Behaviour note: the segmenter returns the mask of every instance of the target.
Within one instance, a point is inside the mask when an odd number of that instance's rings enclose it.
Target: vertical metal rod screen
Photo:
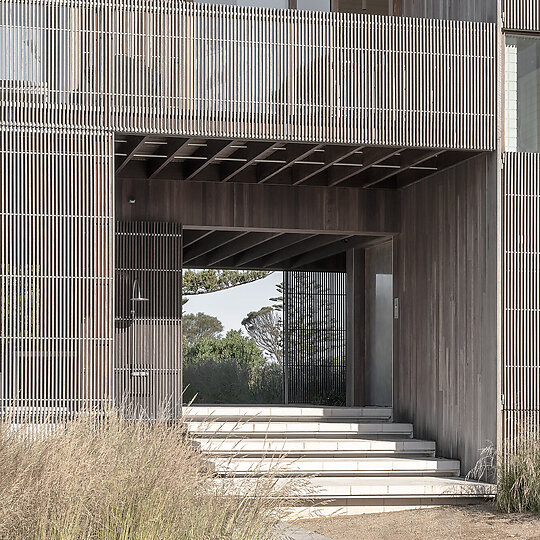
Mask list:
[[[178,417],[181,413],[181,374],[182,342],[181,325],[182,303],[182,261],[181,226],[176,224],[149,222],[116,222],[116,272],[115,276],[116,294],[115,319],[115,402],[126,414],[153,419],[163,417]]]
[[[285,271],[284,288],[284,314],[285,354],[284,361],[286,401],[290,403],[318,404],[323,405],[345,405],[346,387],[347,328],[346,313],[346,274],[342,273]]]

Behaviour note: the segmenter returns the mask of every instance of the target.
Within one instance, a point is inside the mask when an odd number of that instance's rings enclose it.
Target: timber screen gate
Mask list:
[[[289,271],[284,273],[284,360],[285,402],[321,405],[345,405],[346,393],[347,324],[346,317],[346,273]]]

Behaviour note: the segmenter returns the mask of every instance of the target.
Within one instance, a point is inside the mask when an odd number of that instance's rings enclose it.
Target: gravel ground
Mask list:
[[[540,540],[540,516],[517,514],[508,515],[499,513],[490,505],[455,507],[450,506],[430,509],[379,514],[370,514],[352,517],[334,518],[300,521],[298,525],[334,540],[459,540],[463,539],[486,540],[520,539]]]

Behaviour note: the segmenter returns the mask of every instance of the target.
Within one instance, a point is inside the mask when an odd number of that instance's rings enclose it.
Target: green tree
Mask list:
[[[223,325],[219,319],[213,316],[200,312],[196,314],[187,314],[183,316],[182,323],[183,339],[190,345],[191,345],[205,338],[217,338],[223,330]]]
[[[245,328],[248,334],[263,352],[267,353],[268,356],[277,362],[281,363],[283,354],[283,342],[282,321],[277,311],[273,307],[267,306],[255,312],[251,312],[243,319],[242,324]]]
[[[188,270],[184,271],[182,289],[183,295],[186,296],[211,293],[231,288],[265,278],[273,272],[265,271],[250,271],[220,270],[208,269],[206,270]]]
[[[275,374],[267,370],[262,353],[253,340],[238,331],[229,331],[224,337],[204,338],[192,344],[184,343],[183,379],[184,383],[184,400],[188,402],[194,399],[200,403],[259,403],[271,400],[279,402],[281,389],[281,385],[275,383]]]
[[[250,338],[243,335],[241,331],[231,330],[223,337],[204,338],[192,344],[185,342],[183,354],[185,366],[191,363],[196,363],[204,359],[209,359],[218,362],[225,360],[232,360],[238,363],[252,366],[264,364],[264,359],[261,351],[255,342]]]

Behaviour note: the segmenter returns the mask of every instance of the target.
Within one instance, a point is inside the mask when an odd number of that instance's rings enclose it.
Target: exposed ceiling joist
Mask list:
[[[190,246],[205,237],[213,233],[213,230],[196,230],[184,229],[182,235],[183,233],[183,247],[184,249]]]
[[[220,168],[221,168],[220,174],[222,182],[234,181],[235,178],[250,167],[256,164],[257,160],[263,159],[271,155],[275,152],[274,148],[279,145],[275,143],[259,142],[250,142],[247,148],[244,152],[233,154],[245,160],[245,161],[238,163],[225,162],[221,164]]]
[[[397,169],[388,168],[371,168],[362,176],[358,180],[354,187],[358,187],[367,188],[372,187],[382,182],[387,179],[403,172],[432,158],[437,156],[440,152],[431,150],[427,151],[423,150],[411,150],[401,153],[401,155],[397,165],[396,164]]]
[[[189,143],[190,139],[188,138],[169,138],[165,147],[165,152],[166,157],[163,158],[159,157],[149,158],[147,166],[147,175],[148,179],[153,179],[167,167]]]
[[[297,269],[307,266],[313,263],[338,254],[348,250],[364,246],[370,241],[362,236],[350,236],[337,241],[336,241],[326,246],[307,253],[292,260],[292,268]]]
[[[284,249],[278,251],[274,254],[261,260],[263,267],[271,267],[300,255],[314,250],[318,250],[325,246],[347,238],[350,235],[317,235]]]
[[[294,144],[287,144],[284,150],[276,154],[276,157],[284,163],[258,163],[256,171],[256,178],[259,183],[265,183],[278,176],[284,172],[294,164],[304,159],[317,150],[322,148],[325,145],[305,144],[296,143]]]
[[[401,173],[381,184],[378,186],[385,187],[387,182],[392,182],[391,187],[400,189],[406,187],[419,181],[427,179],[441,171],[448,169],[460,163],[465,162],[478,154],[472,152],[450,151],[438,155],[429,159],[422,163],[429,170],[421,170],[409,168],[408,170]]]
[[[270,233],[252,232],[230,242],[222,245],[216,249],[211,251],[202,257],[191,262],[202,267],[211,267],[218,268],[224,265],[224,261],[247,250],[251,249],[271,238],[275,237],[277,233]]]
[[[356,154],[362,147],[355,146],[327,145],[324,150],[323,160],[324,164],[311,171],[306,172],[297,175],[293,182],[294,185],[300,185],[315,177],[324,171],[325,171],[337,163],[347,158]]]
[[[193,180],[208,167],[216,162],[216,159],[220,157],[235,141],[226,139],[228,140],[209,139],[205,147],[204,147],[196,154],[203,159],[190,161],[184,164],[184,180],[187,181]]]
[[[351,168],[345,167],[332,167],[328,172],[328,186],[333,187],[341,184],[352,178],[356,177],[371,167],[378,164],[403,151],[401,148],[370,148],[363,150],[361,163],[362,163],[361,167],[357,167],[351,166]]]
[[[280,250],[301,242],[314,236],[311,234],[292,234],[282,233],[243,254],[234,260],[234,263],[240,266],[245,266],[258,260],[266,257]]]
[[[123,148],[125,155],[121,156],[116,156],[115,164],[116,170],[116,174],[119,174],[125,167],[129,163],[136,153],[138,153],[149,138],[148,136],[132,135],[127,135]]]
[[[477,152],[437,149],[399,148],[275,141],[231,140],[160,136],[155,135],[123,134],[115,139],[116,170],[120,177],[144,179],[189,180],[213,182],[260,183],[281,185],[397,189],[426,178],[479,154]]]
[[[184,265],[191,265],[191,262],[219,247],[233,241],[246,234],[245,232],[229,231],[216,231],[211,234],[196,242],[190,247],[184,250],[184,257],[183,261]]]

